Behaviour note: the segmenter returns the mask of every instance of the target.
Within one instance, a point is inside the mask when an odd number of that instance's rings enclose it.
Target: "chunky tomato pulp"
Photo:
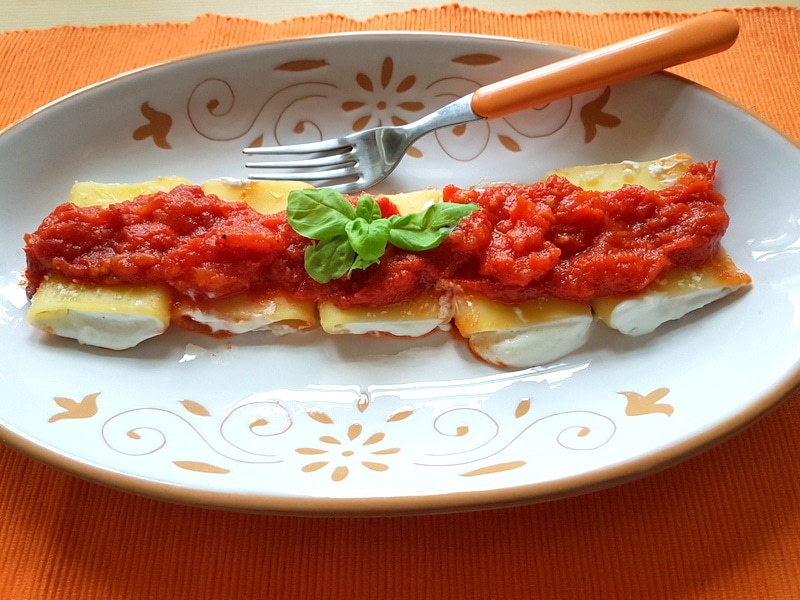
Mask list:
[[[170,192],[153,194],[106,207],[77,207],[69,203],[58,206],[33,234],[26,235],[28,294],[33,294],[47,272],[57,272],[72,280],[102,284],[163,282],[177,292],[199,301],[234,295],[246,291],[278,291],[296,299],[331,300],[340,307],[392,305],[433,289],[459,288],[506,302],[519,302],[545,295],[585,303],[597,297],[635,293],[648,286],[672,265],[700,267],[715,254],[728,224],[723,197],[713,190],[715,162],[694,164],[687,175],[666,190],[652,191],[635,185],[608,192],[585,191],[556,176],[532,185],[500,185],[477,189],[444,188],[444,201],[478,204],[481,208],[464,218],[440,247],[424,252],[406,252],[390,246],[380,263],[324,285],[313,281],[304,270],[304,248],[313,242],[297,234],[287,223],[285,213],[261,215],[244,203],[227,203],[193,186],[181,186]],[[384,198],[377,200],[385,217],[397,212],[395,206]]]

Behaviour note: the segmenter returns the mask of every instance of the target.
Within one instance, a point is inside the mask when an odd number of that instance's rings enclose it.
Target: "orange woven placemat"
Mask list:
[[[800,399],[794,394],[775,411],[735,438],[701,456],[645,479],[593,494],[534,506],[452,515],[371,519],[325,519],[236,514],[175,505],[130,495],[65,475],[2,446],[0,455],[0,599],[175,599],[179,598],[414,599],[480,598],[569,600],[607,598],[777,599],[800,598]],[[120,72],[180,55],[241,43],[340,31],[390,29],[472,32],[525,38],[591,48],[667,24],[683,16],[669,13],[586,14],[547,12],[516,16],[452,5],[385,15],[360,22],[328,14],[273,23],[206,15],[186,24],[164,23],[142,26],[65,27],[0,33],[0,128],[58,96]],[[739,102],[794,138],[800,139],[797,93],[800,89],[800,9],[776,8],[734,10],[743,27],[739,42],[728,53],[673,69]]]

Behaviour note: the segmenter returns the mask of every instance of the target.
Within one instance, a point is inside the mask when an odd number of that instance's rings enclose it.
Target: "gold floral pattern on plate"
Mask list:
[[[431,79],[435,74],[425,70],[427,77],[416,74],[407,67],[397,67],[398,61],[387,55],[380,63],[342,78],[340,73],[332,80],[325,79],[325,72],[333,65],[329,59],[303,58],[282,63],[274,70],[297,75],[297,80],[269,92],[269,96],[260,103],[250,101],[258,113],[235,118],[237,95],[233,84],[221,78],[206,79],[193,88],[187,103],[187,115],[196,133],[207,140],[224,141],[249,137],[248,146],[289,144],[319,140],[347,133],[338,127],[334,131],[313,116],[322,112],[321,101],[326,102],[325,111],[338,110],[352,132],[387,125],[404,125],[445,104],[469,93],[487,82],[464,76],[445,76]],[[486,151],[493,138],[505,152],[522,152],[522,140],[551,136],[563,129],[573,114],[574,98],[567,98],[491,122],[481,121],[458,125],[434,133],[440,151],[453,160],[473,161]],[[599,127],[613,128],[621,124],[620,118],[603,110],[611,96],[611,87],[605,87],[579,109],[579,118],[584,130],[584,143],[591,143],[597,136]],[[151,138],[158,148],[171,149],[167,137],[174,118],[153,108],[147,102],[141,106],[141,113],[149,122],[136,128],[132,137],[138,141]],[[468,68],[478,68],[500,63],[503,59],[492,54],[476,53],[456,56],[450,62]],[[416,144],[407,153],[410,157],[421,158],[425,153]],[[307,78],[313,72],[315,79]]]
[[[292,399],[281,398],[281,394],[255,394],[220,412],[194,400],[180,399],[175,407],[142,407],[97,418],[81,435],[92,435],[91,429],[98,426],[107,449],[131,456],[152,456],[166,450],[172,439],[188,435],[192,442],[175,452],[163,452],[176,468],[214,476],[229,474],[240,464],[272,466],[283,465],[308,475],[323,474],[335,483],[345,481],[357,469],[376,476],[410,464],[416,469],[450,469],[454,475],[464,477],[490,476],[531,465],[530,448],[542,446],[576,452],[597,450],[611,441],[618,427],[614,417],[591,410],[573,410],[551,413],[537,411],[537,404],[533,398],[522,398],[514,405],[453,405],[432,409],[405,403],[383,405],[365,393],[352,393],[352,401],[332,403],[300,393]],[[672,415],[672,406],[657,403],[670,392],[664,387],[649,393],[619,392],[628,400],[623,414],[629,417],[657,413]],[[51,416],[51,424],[65,418],[89,420],[96,416],[99,393],[91,393],[80,402],[57,396],[53,401],[67,411]],[[198,448],[203,448],[202,456],[193,456]],[[417,433],[409,438],[409,426]]]

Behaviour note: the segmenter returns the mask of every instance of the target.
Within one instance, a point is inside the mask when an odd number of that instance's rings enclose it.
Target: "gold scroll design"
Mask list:
[[[184,398],[177,403],[182,408],[144,407],[123,411],[105,420],[101,428],[102,439],[109,448],[121,454],[133,457],[151,456],[163,452],[175,466],[185,470],[214,474],[228,474],[236,463],[266,465],[282,463],[286,458],[274,450],[282,447],[273,440],[289,430],[293,424],[293,416],[280,402],[261,395],[255,395],[241,403],[220,421],[202,403]]]
[[[599,449],[613,438],[618,427],[611,417],[589,410],[573,410],[537,415],[532,398],[521,398],[514,407],[512,415],[491,415],[481,404],[457,406],[435,414],[412,403],[392,406],[388,413],[364,420],[365,413],[375,404],[367,393],[355,394],[353,403],[334,402],[337,414],[323,402],[312,402],[306,396],[294,403],[285,390],[251,395],[228,409],[220,422],[203,403],[185,398],[177,402],[180,408],[150,407],[128,409],[102,421],[101,436],[109,449],[133,458],[165,453],[173,465],[181,469],[215,475],[230,473],[236,464],[297,466],[304,474],[324,473],[335,483],[345,481],[356,469],[374,473],[388,473],[394,465],[423,468],[446,467],[461,477],[492,475],[529,466],[532,457],[551,456],[553,452],[583,452]],[[632,417],[655,413],[671,416],[673,407],[660,401],[670,392],[666,387],[648,393],[620,392],[628,401],[625,414]],[[95,392],[78,401],[61,397],[53,399],[64,411],[51,416],[50,423],[64,419],[90,419],[96,415],[99,392]],[[280,437],[294,429],[292,441]],[[289,445],[299,436],[302,445]],[[518,456],[506,458],[512,451]]]
[[[439,435],[461,437],[467,440],[475,430],[474,440],[454,452],[452,447],[442,454],[427,454],[417,459],[419,465],[432,467],[467,467],[466,471],[460,471],[460,476],[469,477],[495,474],[523,467],[547,453],[559,450],[571,453],[596,450],[607,444],[615,435],[617,427],[615,421],[607,416],[590,410],[575,410],[539,415],[530,409],[536,404],[529,398],[523,398],[516,404],[513,420],[505,420],[502,428],[494,417],[479,408],[454,408],[438,416],[432,425]],[[501,455],[506,456],[510,450],[517,454],[517,458],[497,460]]]
[[[290,144],[317,141],[342,134],[339,119],[331,119],[330,128],[314,115],[331,114],[331,108],[341,110],[351,132],[377,126],[405,124],[440,106],[474,91],[480,85],[475,79],[459,76],[442,77],[423,83],[419,75],[398,68],[395,60],[388,56],[372,68],[355,72],[350,78],[337,76],[334,83],[321,77],[331,66],[327,60],[308,58],[291,61],[278,66],[274,70],[306,76],[313,71],[316,78],[289,83],[272,92],[253,113],[247,102],[240,102],[232,85],[221,78],[209,78],[197,84],[190,94],[187,103],[188,118],[195,131],[203,137],[215,141],[230,141],[250,135],[249,146]],[[550,136],[564,128],[574,110],[572,97],[492,121],[478,121],[438,131],[435,135],[436,142],[448,157],[466,163],[481,155],[495,138],[506,151],[521,152],[524,146],[523,141]],[[587,144],[594,139],[598,126],[612,127],[621,123],[618,118],[603,111],[611,91],[608,87],[596,98],[587,103],[580,111]],[[453,58],[451,62],[474,70],[501,61],[500,57],[486,54],[469,54]],[[420,146],[414,146],[407,154],[418,159],[424,155]],[[262,119],[271,125],[269,135],[259,129]],[[426,103],[429,97],[436,101]]]
[[[210,474],[229,474],[235,463],[274,465],[287,462],[287,454],[299,458],[301,472],[312,473],[330,467],[330,479],[335,482],[346,479],[354,465],[377,473],[389,470],[388,459],[401,451],[399,447],[387,445],[386,432],[378,430],[371,431],[354,416],[343,430],[319,436],[316,444],[291,450],[289,442],[277,440],[291,429],[305,440],[312,435],[311,423],[338,427],[338,421],[324,408],[325,402],[315,403],[299,396],[293,402],[290,391],[256,394],[238,402],[217,427],[211,411],[199,401],[185,399],[180,401],[181,411],[155,407],[137,408],[121,412],[106,420],[102,426],[102,436],[106,446],[119,453],[134,457],[150,456],[169,451],[171,457],[177,452],[183,453],[182,458],[172,458],[170,462],[182,469]],[[368,395],[359,394],[346,412],[350,415],[360,415],[371,404]],[[412,415],[413,409],[400,408],[386,418],[386,423],[400,422]],[[300,432],[296,426],[297,414],[305,418]]]
[[[289,84],[271,93],[254,111],[246,102],[239,102],[237,93],[229,82],[218,78],[209,78],[199,83],[191,92],[187,101],[187,115],[193,129],[205,139],[222,142],[240,139],[249,134],[254,137],[246,144],[250,146],[297,143],[317,141],[325,137],[322,126],[315,121],[314,116],[323,113],[330,112],[332,93],[338,86],[334,83],[317,80],[303,81]],[[255,133],[264,114],[264,120],[271,124],[271,138],[266,138],[263,132]]]
[[[569,450],[590,450],[605,444],[616,430],[612,420],[596,413],[577,411],[542,417],[515,432],[506,427],[501,437],[498,421],[484,411],[466,407],[451,409],[432,419],[410,403],[394,408],[381,419],[385,428],[366,423],[359,418],[373,403],[368,395],[361,393],[352,406],[356,409],[346,411],[347,418],[337,418],[320,403],[298,402],[304,409],[289,408],[279,399],[283,395],[256,394],[238,403],[219,424],[205,405],[195,400],[183,399],[178,402],[180,408],[144,407],[121,411],[101,423],[101,437],[109,449],[129,457],[144,457],[164,453],[176,468],[214,475],[229,474],[236,464],[273,465],[287,462],[288,442],[277,439],[290,430],[302,416],[300,436],[309,442],[293,449],[302,473],[326,472],[334,483],[346,480],[356,468],[377,473],[387,472],[397,459],[417,467],[458,467],[486,460],[509,448],[524,432],[537,424],[560,419],[564,427],[555,438],[555,443]],[[96,415],[98,393],[92,393],[78,401],[57,396],[53,401],[66,410],[51,417],[50,422],[66,419],[90,419]],[[492,462],[460,474],[467,477],[492,474],[525,466],[527,460]],[[514,418],[521,421],[528,415],[531,401],[523,398],[517,405]],[[390,427],[405,423],[414,431],[391,437]],[[415,440],[414,448],[400,449],[397,439]],[[325,432],[312,440],[312,424],[325,426]],[[433,454],[424,448],[448,448],[444,454]],[[435,432],[420,443],[416,433]]]

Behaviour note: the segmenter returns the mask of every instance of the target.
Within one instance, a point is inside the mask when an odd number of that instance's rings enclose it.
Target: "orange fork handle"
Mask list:
[[[472,94],[471,109],[481,117],[494,118],[623,81],[650,74],[672,66],[711,55],[731,47],[738,36],[739,24],[731,12],[715,11],[700,15],[664,28],[608,46],[553,63],[501,81],[481,87]]]

